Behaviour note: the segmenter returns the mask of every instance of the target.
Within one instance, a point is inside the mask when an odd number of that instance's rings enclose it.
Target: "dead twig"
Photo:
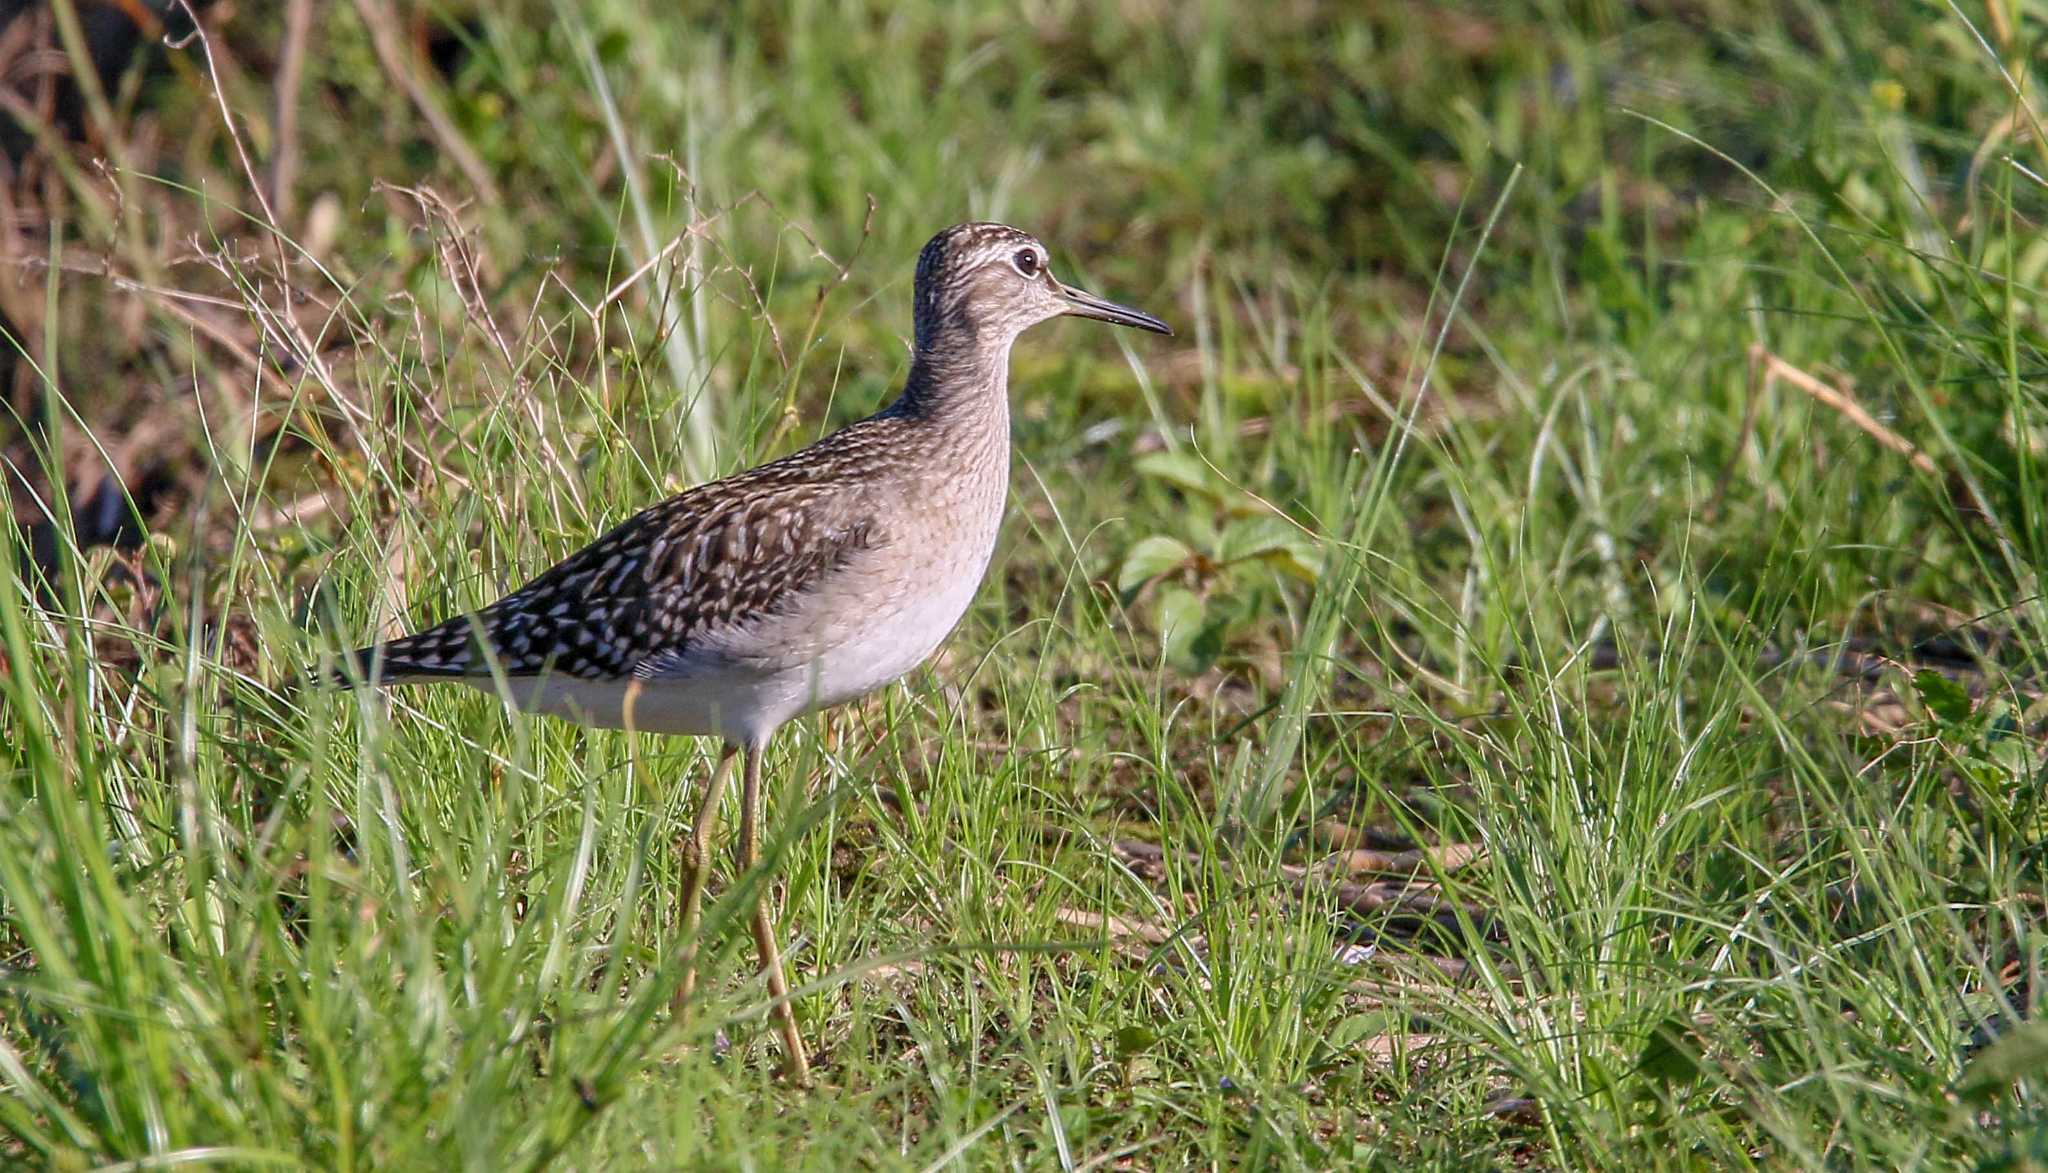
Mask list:
[[[1411,881],[1385,881],[1363,884],[1340,881],[1333,883],[1317,869],[1295,865],[1281,865],[1280,871],[1297,894],[1305,897],[1328,894],[1345,910],[1361,917],[1375,917],[1393,913],[1435,921],[1453,921],[1460,913],[1483,928],[1491,921],[1483,909],[1451,900],[1434,884]],[[1155,878],[1162,874],[1169,854],[1192,863],[1213,862],[1196,852],[1170,851],[1157,845],[1129,839],[1112,840],[1112,848],[1134,868],[1150,874]],[[1222,864],[1226,870],[1235,871],[1228,863]]]
[[[220,82],[220,67],[205,26],[189,0],[177,0],[193,24],[191,35],[169,47],[180,48],[194,40],[199,44],[215,102],[246,181],[262,212],[264,224],[270,230],[279,253],[280,272],[289,272],[289,264],[281,242],[275,242],[281,230],[275,211],[257,174]]]
[[[238,362],[252,369],[260,368],[261,362],[242,340],[217,321],[190,306],[207,306],[242,313],[246,310],[242,302],[213,295],[155,285],[117,273],[105,262],[84,263],[65,260],[57,264],[59,272],[102,279],[114,290],[148,300],[160,310],[215,341]],[[49,258],[38,256],[7,257],[0,262],[27,271],[47,270],[50,266]]]
[[[190,36],[169,47],[176,49],[194,40],[198,43],[220,117],[241,168],[242,175],[262,213],[262,223],[275,254],[278,281],[284,286],[282,308],[270,306],[257,286],[246,282],[235,259],[226,255],[225,249],[212,253],[195,248],[201,259],[244,295],[245,307],[267,338],[304,368],[358,429],[368,429],[368,415],[342,393],[320,347],[291,310],[291,257],[285,234],[255,168],[220,81],[220,67],[205,26],[188,0],[177,0],[193,24]]]
[[[382,0],[354,0],[354,6],[370,36],[373,50],[384,70],[419,112],[438,144],[456,163],[484,203],[494,205],[502,201],[489,170],[416,71],[397,20]]]
[[[251,522],[253,529],[266,531],[288,526],[302,526],[317,518],[333,511],[340,490],[323,487],[290,503],[266,508],[256,513]]]
[[[708,230],[715,222],[753,202],[769,202],[759,189],[752,189],[726,205],[707,213],[699,213],[660,250],[636,268],[604,295],[596,305],[584,310],[593,320],[681,246],[694,238],[709,240]],[[669,155],[658,154],[653,157],[669,164],[686,195],[686,206],[694,210],[698,207],[696,187],[689,173]]]
[[[1061,907],[1054,916],[1061,925],[1103,933],[1113,938],[1134,939],[1153,945],[1162,945],[1173,939],[1175,934],[1161,926],[1147,922],[1135,921],[1112,914],[1104,914],[1082,909]]]
[[[1310,870],[1349,876],[1368,874],[1412,875],[1429,872],[1450,873],[1467,867],[1484,858],[1486,851],[1484,845],[1473,843],[1452,843],[1434,847],[1395,852],[1388,852],[1365,848],[1357,848],[1337,853],[1315,865]]]
[[[1744,417],[1736,446],[1721,474],[1706,510],[1709,516],[1717,516],[1731,484],[1744,447],[1755,433],[1763,397],[1779,382],[1789,384],[1836,413],[1889,451],[1906,458],[1915,470],[1944,484],[1953,504],[1960,511],[1990,519],[1990,515],[1966,477],[1946,476],[1934,459],[1914,443],[1870,414],[1847,388],[1833,385],[1776,355],[1759,342],[1748,350],[1749,370]]]
[[[1907,458],[1914,468],[1937,479],[1941,474],[1934,461],[1909,440],[1889,428],[1868,413],[1846,389],[1834,387],[1774,354],[1760,343],[1752,345],[1749,352],[1752,375],[1760,394],[1768,391],[1773,383],[1782,381],[1790,384],[1837,413],[1885,447]]]
[[[313,0],[290,0],[287,10],[284,42],[276,83],[276,145],[271,168],[271,198],[273,207],[280,216],[290,216],[293,210],[298,159],[298,120],[300,91],[307,44],[312,23]]]

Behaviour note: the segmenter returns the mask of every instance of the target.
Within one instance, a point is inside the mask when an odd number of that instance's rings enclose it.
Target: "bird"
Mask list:
[[[903,677],[931,657],[966,613],[992,559],[1006,505],[1011,459],[1008,372],[1012,344],[1024,330],[1059,316],[1076,316],[1172,336],[1161,319],[1068,285],[1053,275],[1046,246],[1025,231],[999,223],[973,222],[946,227],[925,244],[915,265],[911,359],[900,393],[882,409],[784,457],[693,487],[632,515],[582,549],[483,609],[345,655],[334,679],[357,688],[449,682],[508,698],[515,707],[593,727],[718,738],[722,747],[696,802],[687,840],[681,843],[681,975],[671,1003],[680,1019],[695,988],[696,939],[721,803],[737,758],[742,768],[736,855],[740,875],[756,867],[761,832],[763,759],[777,730],[806,713],[856,700]],[[791,1082],[808,1084],[810,1062],[796,1024],[765,884],[756,888],[750,926]]]

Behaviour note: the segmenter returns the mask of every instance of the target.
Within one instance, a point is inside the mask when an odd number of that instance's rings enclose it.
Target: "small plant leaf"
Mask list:
[[[1313,582],[1319,578],[1322,570],[1322,552],[1317,542],[1292,523],[1270,514],[1241,519],[1227,525],[1218,539],[1217,560],[1228,563],[1256,560],[1266,561],[1304,581]]]
[[[1914,675],[1914,685],[1923,703],[1939,720],[1957,725],[1969,718],[1972,706],[1967,692],[1962,685],[1931,669],[1923,669]]]
[[[1326,1040],[1329,1047],[1334,1050],[1348,1048],[1361,1044],[1368,1040],[1395,1033],[1400,1025],[1400,1015],[1383,1008],[1346,1017],[1331,1030]]]
[[[1192,556],[1191,550],[1179,540],[1163,535],[1151,535],[1140,540],[1126,553],[1118,578],[1118,590],[1128,597],[1132,595],[1147,582],[1186,563]]]
[[[1220,617],[1207,621],[1180,649],[1177,667],[1182,671],[1195,676],[1214,666],[1224,649],[1229,628],[1228,618]]]
[[[1184,658],[1195,639],[1202,631],[1207,609],[1202,598],[1183,587],[1173,586],[1160,590],[1154,599],[1154,621],[1159,631],[1162,647],[1168,659],[1179,661]]]
[[[1700,1057],[1690,1026],[1685,1020],[1674,1016],[1665,1020],[1652,1030],[1638,1059],[1636,1070],[1666,1087],[1695,1081],[1700,1073]]]
[[[1133,467],[1141,475],[1165,481],[1185,491],[1213,500],[1220,500],[1223,495],[1222,489],[1209,467],[1198,458],[1187,453],[1162,451],[1145,454],[1135,461]]]
[[[1956,1094],[1967,1103],[1979,1105],[1988,1104],[2018,1079],[2031,1075],[2048,1075],[2048,1021],[2035,1021],[2019,1026],[2000,1037],[1976,1055],[1962,1071],[1955,1086]]]
[[[1123,1058],[1130,1058],[1151,1048],[1157,1041],[1158,1035],[1151,1028],[1138,1024],[1130,1024],[1119,1028],[1114,1037],[1118,1055]]]

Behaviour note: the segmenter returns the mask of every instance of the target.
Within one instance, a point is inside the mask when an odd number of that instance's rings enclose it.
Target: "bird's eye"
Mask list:
[[[1013,265],[1021,275],[1027,278],[1035,277],[1040,269],[1040,263],[1035,250],[1027,248],[1016,252],[1012,259]]]

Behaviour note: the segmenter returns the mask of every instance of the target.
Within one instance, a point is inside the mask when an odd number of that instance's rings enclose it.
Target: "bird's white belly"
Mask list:
[[[518,708],[591,726],[678,735],[709,735],[744,744],[764,741],[778,726],[803,713],[857,699],[907,674],[935,650],[962,617],[981,581],[979,573],[948,579],[858,617],[851,625],[830,606],[818,608],[816,629],[795,615],[757,629],[701,639],[695,650],[651,677],[626,680],[592,680],[557,674],[509,681],[511,699]],[[804,657],[763,658],[748,653],[761,646],[816,649]],[[481,678],[464,681],[480,691],[498,695],[496,681]]]
[[[806,670],[809,699],[804,710],[831,706],[864,696],[911,671],[931,655],[960,621],[980,584],[979,572],[940,585],[938,589],[904,601],[900,607],[874,615],[847,639],[825,649]]]
[[[557,717],[590,727],[622,729],[678,735],[708,735],[744,742],[756,716],[786,704],[785,690],[775,687],[775,681],[738,675],[709,673],[690,677],[657,680],[584,679],[558,674],[507,681],[511,703],[522,711]],[[467,678],[462,682],[482,692],[500,696],[497,683],[489,678]]]

